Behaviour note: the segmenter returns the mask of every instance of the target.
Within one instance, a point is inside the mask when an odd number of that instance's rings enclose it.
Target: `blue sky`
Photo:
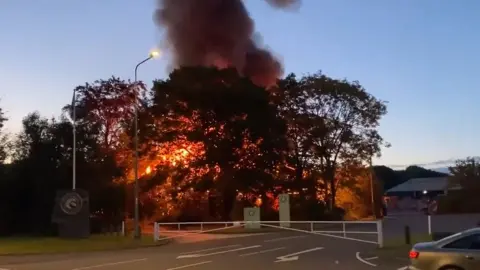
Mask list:
[[[287,72],[303,74],[320,70],[333,77],[358,80],[374,95],[389,102],[389,113],[383,120],[380,130],[385,139],[393,145],[374,163],[392,165],[425,163],[480,154],[479,104],[480,94],[475,76],[480,77],[480,15],[480,0],[304,0],[301,8],[295,12],[285,12],[272,9],[260,0],[245,0],[266,45],[282,58]],[[50,0],[3,0],[0,4],[0,72],[1,76],[0,103],[11,119],[7,125],[11,132],[19,132],[22,118],[28,113],[37,110],[46,116],[59,115],[61,107],[71,100],[72,88],[87,81],[114,76],[132,78],[134,65],[144,58],[150,49],[161,43],[162,34],[152,22],[155,0],[84,0],[80,1]],[[145,81],[166,77],[168,57],[142,65],[138,78]]]

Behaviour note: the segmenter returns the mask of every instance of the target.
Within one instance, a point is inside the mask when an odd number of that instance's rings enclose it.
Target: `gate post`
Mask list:
[[[156,222],[154,222],[154,229],[153,227],[154,233],[153,231],[154,242],[158,241],[160,237],[159,236],[159,224]]]
[[[250,229],[259,229],[261,228],[260,219],[260,208],[254,207],[247,207],[249,208],[244,208],[244,214],[245,228]]]
[[[279,200],[279,210],[280,226],[283,227],[290,227],[291,223],[290,222],[290,207],[289,194],[280,194],[278,198]]]
[[[384,220],[380,219],[376,221],[377,233],[378,239],[377,239],[379,247],[382,248],[383,248],[384,244],[383,227],[383,221]]]

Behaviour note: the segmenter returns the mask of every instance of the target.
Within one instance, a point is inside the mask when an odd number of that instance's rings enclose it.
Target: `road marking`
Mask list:
[[[376,256],[374,257],[365,258],[363,259],[368,261],[378,259],[378,257]]]
[[[211,263],[213,261],[205,261],[203,262],[202,262],[186,265],[173,268],[169,268],[166,270],[173,270],[182,269],[190,267],[192,267],[205,264]]]
[[[305,238],[307,236],[292,236],[290,237],[277,238],[275,239],[266,240],[263,242],[274,242],[286,240],[293,239],[301,238]]]
[[[323,249],[323,247],[318,247],[314,248],[298,252],[282,256],[275,258],[278,260],[274,261],[275,263],[280,262],[286,262],[298,260],[300,258],[296,255],[299,255]]]
[[[376,267],[377,265],[372,263],[365,260],[360,257],[360,252],[356,252],[356,259],[363,263],[371,266]]]
[[[209,256],[227,253],[244,250],[250,249],[257,248],[261,247],[261,245],[253,245],[255,246],[251,246],[234,249],[216,252],[204,254],[191,254],[181,255],[177,257],[177,259],[188,258],[195,258]]]
[[[285,247],[279,247],[281,248],[277,248],[266,250],[255,252],[244,254],[238,255],[241,257],[249,256],[259,254],[263,254],[269,252],[271,252],[279,250],[285,249]]]
[[[239,244],[235,244],[237,245],[231,245],[220,247],[211,248],[207,249],[192,251],[188,252],[180,253],[180,255],[196,253],[199,253],[204,252],[217,250],[236,247],[242,246]]]
[[[408,270],[408,266],[403,266],[405,267],[398,268],[397,270]]]
[[[77,268],[71,269],[74,270],[82,270],[98,268],[110,266],[114,266],[116,265],[132,263],[136,262],[145,261],[148,259],[146,258],[142,258],[144,259],[138,259],[125,261],[121,261],[117,262],[109,263],[102,264],[89,266]]]

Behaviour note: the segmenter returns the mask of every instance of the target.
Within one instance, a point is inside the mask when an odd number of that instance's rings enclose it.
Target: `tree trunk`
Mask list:
[[[327,185],[330,189],[329,204],[328,203],[329,210],[333,210],[335,206],[336,202],[336,192],[335,177],[334,168],[332,168],[329,166],[327,166],[324,179],[325,178]]]
[[[223,206],[222,220],[225,221],[230,221],[231,219],[231,213],[233,209],[236,197],[236,191],[229,186],[227,186],[227,187],[223,192],[222,196]]]
[[[333,210],[336,204],[336,187],[334,178],[332,179],[330,179],[331,193],[331,199],[330,210]]]
[[[219,190],[221,194],[221,202],[223,206],[221,217],[223,221],[228,221],[231,219],[230,215],[233,209],[237,194],[236,189],[235,180],[233,176],[233,168],[225,168],[223,173],[219,182],[220,186],[219,185]]]

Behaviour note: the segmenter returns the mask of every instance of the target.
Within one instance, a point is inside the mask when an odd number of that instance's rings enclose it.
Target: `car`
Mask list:
[[[457,233],[436,241],[418,243],[413,246],[409,254],[410,260],[410,266],[406,269],[413,270],[480,270],[480,228],[474,228]]]

